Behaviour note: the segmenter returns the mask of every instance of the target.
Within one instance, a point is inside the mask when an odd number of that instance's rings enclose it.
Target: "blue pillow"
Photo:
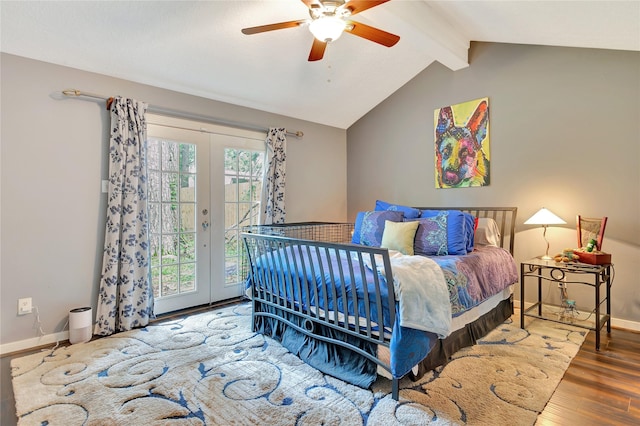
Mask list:
[[[465,230],[467,242],[466,249],[467,247],[467,252],[472,252],[474,248],[475,224],[475,217],[469,213],[463,212],[463,214],[465,217]]]
[[[433,217],[412,219],[420,223],[415,234],[414,245],[414,254],[418,255],[435,256],[448,255],[447,228],[447,215],[444,211]]]
[[[445,210],[447,217],[447,235],[448,255],[463,255],[467,254],[467,244],[466,221],[464,214],[458,210]],[[444,210],[423,210],[421,214],[421,218],[427,218],[436,216]]]
[[[379,247],[382,241],[382,237],[384,230],[385,221],[388,220],[394,222],[402,222],[404,216],[402,212],[398,211],[371,211],[367,212],[359,212],[356,218],[352,243],[365,245]]]
[[[375,211],[388,211],[386,210],[394,211],[398,211],[403,212],[405,219],[412,219],[419,218],[421,214],[420,210],[412,207],[400,205],[391,204],[381,200],[376,200]]]

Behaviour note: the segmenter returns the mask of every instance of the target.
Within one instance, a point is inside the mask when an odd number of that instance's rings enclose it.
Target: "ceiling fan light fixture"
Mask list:
[[[309,25],[309,29],[316,39],[323,42],[331,42],[338,39],[346,28],[346,22],[341,18],[334,16],[324,16],[312,21]]]

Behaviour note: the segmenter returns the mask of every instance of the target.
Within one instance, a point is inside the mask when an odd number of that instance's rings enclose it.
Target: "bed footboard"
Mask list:
[[[388,347],[396,316],[396,304],[388,250],[375,247],[324,242],[270,235],[243,233],[242,237],[248,258],[248,288],[253,304],[253,328],[267,319],[282,328],[291,328],[304,335],[354,352],[390,372],[390,364],[377,359],[375,348],[379,345]],[[398,380],[393,379],[393,398],[398,399]],[[272,334],[279,335],[281,330],[271,330]]]

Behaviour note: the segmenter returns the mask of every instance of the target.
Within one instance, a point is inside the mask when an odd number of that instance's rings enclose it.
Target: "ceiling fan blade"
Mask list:
[[[377,0],[373,1],[363,0],[349,0],[343,7],[350,10],[352,16],[363,11],[379,5],[387,2],[390,0]]]
[[[246,28],[242,29],[242,33],[248,35],[260,33],[270,31],[289,28],[300,26],[306,22],[306,20],[297,20],[295,21],[290,21],[259,26]]]
[[[361,37],[388,47],[395,45],[400,39],[400,37],[382,30],[354,21],[347,21],[347,27],[345,31],[357,36]]]
[[[308,61],[317,61],[322,59],[326,48],[327,44],[326,42],[320,41],[314,38],[313,41],[312,47],[309,56]]]

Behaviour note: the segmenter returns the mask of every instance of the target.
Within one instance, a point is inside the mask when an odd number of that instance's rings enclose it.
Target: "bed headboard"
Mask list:
[[[254,225],[243,228],[243,232],[246,232],[318,241],[342,243],[351,243],[354,223],[310,222],[298,222],[285,224],[263,225]],[[421,210],[458,210],[467,212],[479,218],[490,218],[495,220],[500,232],[500,246],[508,250],[513,256],[514,250],[514,239],[517,208],[513,207],[414,207]]]
[[[490,218],[495,220],[500,230],[500,246],[508,250],[513,256],[514,252],[515,227],[517,211],[517,207],[414,207],[421,210],[458,210],[469,213],[479,218]]]

